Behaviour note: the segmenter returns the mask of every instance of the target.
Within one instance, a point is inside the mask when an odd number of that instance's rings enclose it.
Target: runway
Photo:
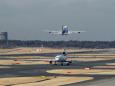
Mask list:
[[[56,57],[54,56],[59,55],[63,53],[57,52],[55,53],[44,53],[34,54],[36,53],[32,54],[1,54],[0,57],[3,56],[41,56],[50,57],[48,56],[52,57],[50,56]],[[101,52],[109,52],[109,50],[102,50],[104,51],[100,50],[98,51],[89,51],[75,52],[67,52],[67,54],[85,54],[96,53],[94,54]],[[21,49],[16,49],[19,50]],[[10,52],[12,51],[7,51]],[[8,52],[3,52],[6,53]]]
[[[63,77],[61,76],[66,77],[92,77],[95,79],[86,81],[74,83],[62,85],[61,86],[89,86],[108,86],[109,83],[115,84],[114,82],[115,78],[115,74],[102,74],[104,75],[98,74],[66,74],[52,73],[48,73],[47,70],[51,70],[60,69],[58,70],[65,69],[71,69],[69,70],[77,69],[75,70],[83,69],[84,71],[84,68],[90,68],[92,70],[100,70],[98,69],[105,70],[115,70],[115,68],[112,68],[112,66],[115,66],[115,65],[111,65],[111,67],[109,68],[94,68],[94,66],[110,66],[106,64],[109,63],[115,63],[115,59],[110,59],[112,60],[101,60],[97,61],[93,62],[95,61],[81,62],[75,62],[68,66],[66,65],[61,66],[59,65],[42,64],[26,65],[14,65],[16,64],[10,65],[0,65],[1,66],[6,67],[10,67],[8,68],[0,68],[0,78],[17,77],[33,77],[40,76],[38,77],[44,76],[48,77],[49,76],[54,76],[54,75],[58,77]],[[10,56],[21,56],[22,54],[16,55],[18,54],[10,55],[0,55],[0,60],[13,60],[13,58],[6,59]],[[42,56],[47,56],[47,55],[48,54],[48,56],[54,56],[55,55],[60,53],[44,53],[46,54],[36,54],[35,55]],[[100,80],[105,80],[105,79],[109,82],[103,83],[101,82],[104,82]],[[30,56],[30,54],[29,55],[27,54],[23,54],[24,57],[25,56]],[[89,53],[87,52],[82,52],[82,54]],[[97,52],[98,51],[94,52],[91,53],[99,53],[99,51]],[[96,82],[100,81],[99,82],[101,83],[94,83]],[[112,78],[114,79],[110,80],[108,79]],[[31,54],[33,57],[34,55],[34,54]],[[109,86],[113,86],[114,85],[109,85]],[[8,86],[12,86],[14,85],[10,85]],[[90,54],[91,52],[91,51],[89,52]],[[104,50],[103,52],[105,52]],[[75,52],[74,53],[75,55]]]
[[[12,68],[8,68],[0,69],[0,75],[3,75],[1,76],[0,77],[0,78],[11,77],[15,77],[13,76],[18,77],[16,76],[21,77],[25,77],[40,76],[55,76],[53,75],[60,76],[72,76],[70,77],[74,76],[79,77],[77,76],[82,77],[80,76],[85,77],[94,77],[94,80],[90,80],[93,81],[103,79],[105,79],[115,77],[115,75],[92,75],[88,74],[90,75],[76,74],[69,75],[65,74],[53,74],[45,72],[48,70],[57,69],[82,69],[86,67],[90,67],[90,68],[98,64],[99,65],[105,65],[104,63],[107,61],[97,61],[96,63],[88,62],[82,63],[82,62],[78,64],[78,63],[71,64],[70,66],[64,66],[56,65],[58,66],[48,64],[42,65],[43,64],[39,65],[15,65],[9,66]],[[73,86],[75,85],[79,86],[78,83],[73,83],[75,84],[65,85],[63,86]],[[108,62],[115,62],[115,60],[111,60]],[[113,68],[108,68],[111,69],[115,69]],[[87,82],[87,83],[91,83],[89,82],[91,81]],[[0,66],[4,66],[2,65],[0,65]],[[108,69],[106,68],[105,68],[106,70]],[[5,65],[8,66],[10,65]],[[86,82],[81,82],[84,83]],[[81,86],[83,86],[82,84]],[[100,86],[102,86],[101,84]],[[107,86],[106,84],[105,86]]]
[[[114,86],[115,84],[115,78],[108,78],[110,79],[105,79],[92,81],[86,82],[82,83],[84,82],[81,83],[68,85],[61,85],[64,86]]]

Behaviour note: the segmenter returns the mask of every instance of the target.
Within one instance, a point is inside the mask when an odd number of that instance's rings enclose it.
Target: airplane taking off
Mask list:
[[[77,33],[86,32],[84,31],[70,31],[68,30],[68,26],[64,26],[64,28],[62,24],[62,31],[54,31],[42,30],[43,31],[56,34],[64,35],[68,35],[73,33]]]

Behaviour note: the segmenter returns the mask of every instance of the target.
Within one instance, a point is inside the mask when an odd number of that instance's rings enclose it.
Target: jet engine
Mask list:
[[[52,61],[49,61],[50,64],[52,64]]]

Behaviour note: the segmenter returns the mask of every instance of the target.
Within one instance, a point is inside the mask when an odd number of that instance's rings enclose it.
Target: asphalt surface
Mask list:
[[[97,81],[91,84],[87,85],[84,86],[114,86],[115,84],[115,78],[110,78],[112,79],[100,80],[102,81]]]
[[[29,77],[33,76],[31,77],[36,76],[55,76],[53,75],[60,76],[74,76],[78,77],[76,76],[90,77],[94,77],[94,79],[93,80],[85,81],[83,82],[70,84],[64,85],[62,86],[96,86],[98,85],[94,83],[97,81],[101,81],[99,80],[107,79],[108,81],[112,81],[111,82],[107,82],[104,84],[102,83],[101,85],[101,83],[97,86],[114,86],[115,82],[114,84],[115,81],[115,75],[92,75],[88,74],[90,75],[86,74],[87,75],[83,74],[85,75],[79,74],[74,74],[68,75],[70,74],[66,75],[68,74],[54,74],[45,72],[48,70],[57,69],[83,69],[87,67],[89,68],[96,69],[101,69],[99,68],[91,68],[94,66],[109,66],[105,64],[108,63],[115,63],[115,59],[112,60],[105,60],[101,61],[89,62],[75,62],[69,65],[70,66],[64,65],[63,66],[57,65],[44,64],[32,65],[0,65],[1,66],[9,66],[12,68],[1,68],[0,71],[0,78],[13,77],[17,76],[20,77]],[[23,55],[21,54],[17,55],[13,54],[15,55],[11,54],[13,55],[0,55],[0,59],[2,60],[7,58],[9,56],[31,56],[29,55],[23,54]],[[40,55],[36,54],[39,56],[48,56],[46,55],[52,56],[60,53],[51,53],[49,54],[38,54]],[[102,68],[107,70],[111,69],[115,70],[115,68]],[[99,53],[99,51],[97,52],[98,51],[94,52],[90,51],[89,53]],[[109,80],[110,78],[114,78],[114,80],[113,81]],[[107,84],[111,83],[114,85],[109,85]],[[82,52],[84,54],[89,52]],[[34,56],[34,54],[30,54],[33,56]],[[105,52],[104,50],[103,52]]]
[[[56,53],[46,53],[32,54],[6,54],[8,55],[3,54],[3,56],[1,53],[0,57],[5,56],[40,56],[51,57],[55,57],[57,55],[63,54],[59,52]],[[99,51],[89,51],[75,52],[67,52],[67,54],[88,54],[93,53],[91,54],[96,53],[94,54],[105,52],[110,52],[107,50],[102,50],[104,51],[101,50]],[[10,52],[9,50],[8,52]]]

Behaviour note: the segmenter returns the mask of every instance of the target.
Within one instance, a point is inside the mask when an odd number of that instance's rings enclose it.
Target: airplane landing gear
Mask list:
[[[69,63],[66,64],[69,65]]]
[[[60,64],[63,65],[63,62]]]
[[[51,64],[52,64],[52,61],[48,62]]]
[[[72,63],[72,61],[68,62],[71,63]]]
[[[70,61],[66,64],[69,65],[70,65],[71,62],[72,64],[72,61]]]
[[[54,65],[57,65],[55,61]]]

